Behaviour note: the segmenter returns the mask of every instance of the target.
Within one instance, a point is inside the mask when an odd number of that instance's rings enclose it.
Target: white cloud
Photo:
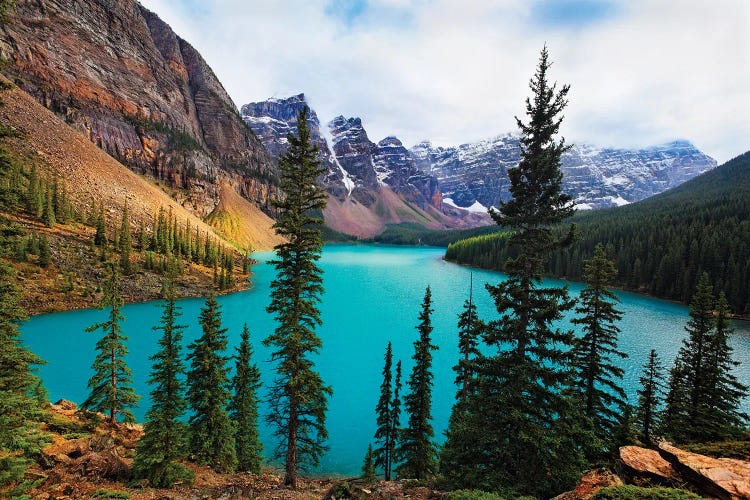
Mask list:
[[[571,84],[570,102],[562,132],[571,140],[614,146],[644,146],[680,137],[688,139],[721,162],[750,148],[750,37],[750,3],[743,0],[691,1],[622,0],[614,14],[588,23],[552,25],[537,22],[528,1],[374,0],[351,22],[332,14],[326,2],[307,0],[216,0],[192,9],[190,0],[142,0],[203,54],[237,104],[304,92],[324,123],[337,115],[360,116],[373,142],[394,133],[408,146],[427,137],[437,144],[453,145],[515,130],[513,115],[522,113],[527,86],[543,44],[547,42],[554,65],[551,71],[554,79]]]

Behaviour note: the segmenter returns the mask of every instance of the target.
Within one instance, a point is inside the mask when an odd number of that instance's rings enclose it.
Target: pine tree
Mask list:
[[[433,329],[430,316],[432,312],[431,289],[427,286],[419,317],[420,324],[416,327],[419,333],[419,339],[414,343],[415,353],[412,358],[415,363],[408,381],[409,392],[404,401],[406,411],[408,415],[408,425],[402,432],[398,455],[403,461],[397,468],[398,477],[424,479],[434,475],[437,471],[437,450],[433,441],[434,433],[431,423],[431,412],[433,377],[432,368],[432,350],[439,348],[431,343],[431,334]]]
[[[46,236],[42,235],[39,240],[39,252],[38,265],[43,268],[48,267],[51,263],[51,250],[50,246],[49,241]]]
[[[94,245],[98,246],[105,247],[107,242],[104,209],[102,204],[100,204],[97,216],[96,215],[95,228]]]
[[[466,419],[452,443],[462,449],[452,451],[468,460],[447,465],[457,479],[455,487],[472,487],[493,490],[515,487],[522,494],[549,496],[574,484],[585,464],[581,446],[582,438],[575,407],[565,393],[571,382],[570,357],[568,353],[574,342],[573,332],[552,327],[573,304],[565,288],[541,287],[542,272],[553,251],[569,246],[573,238],[574,228],[560,235],[556,227],[574,212],[572,198],[561,191],[561,156],[569,147],[555,137],[562,121],[561,113],[567,104],[568,85],[559,89],[548,81],[548,54],[546,46],[542,51],[536,73],[529,83],[534,97],[526,99],[527,124],[517,119],[521,134],[521,160],[518,166],[509,170],[511,200],[502,203],[499,211],[491,210],[490,214],[497,224],[510,229],[507,241],[514,255],[505,262],[506,282],[487,287],[501,318],[489,324],[483,339],[494,355],[478,355],[476,363],[477,389],[468,397]]]
[[[674,378],[670,380],[667,412],[669,416],[667,432],[673,439],[679,442],[701,441],[705,428],[711,424],[706,407],[709,396],[709,352],[715,321],[713,317],[713,289],[705,272],[699,280],[690,308],[690,319],[685,327],[688,335],[678,353],[675,364]]]
[[[129,212],[127,202],[126,203],[123,211],[120,231],[119,250],[121,255],[120,260],[120,266],[123,273],[127,275],[132,273],[132,265],[130,260],[130,256],[132,249],[132,238],[129,217]]]
[[[148,248],[148,235],[146,230],[145,221],[142,219],[140,223],[138,237],[139,235],[138,245],[140,252],[145,252]]]
[[[643,373],[639,379],[641,387],[637,392],[638,396],[638,405],[636,415],[636,421],[640,431],[640,438],[643,443],[648,444],[654,444],[654,432],[660,427],[661,417],[661,407],[663,403],[664,391],[663,367],[655,349],[651,349],[647,362],[643,367]]]
[[[153,362],[149,383],[152,387],[151,395],[152,407],[147,411],[144,427],[144,435],[138,443],[132,469],[134,477],[138,479],[147,479],[154,487],[165,488],[172,487],[175,483],[192,481],[192,473],[177,461],[187,458],[186,426],[181,419],[186,409],[183,378],[185,370],[181,355],[181,343],[185,326],[177,324],[181,308],[175,304],[174,285],[169,281],[165,286],[164,296],[165,300],[160,324],[153,329],[162,332],[157,353],[149,357]]]
[[[614,364],[614,358],[626,358],[627,354],[617,349],[617,337],[620,330],[615,323],[621,319],[622,313],[614,307],[614,303],[620,300],[607,287],[618,273],[613,262],[607,258],[604,247],[598,243],[592,258],[584,262],[584,275],[587,286],[580,294],[580,304],[575,310],[580,316],[571,321],[575,324],[582,325],[584,335],[576,341],[573,351],[573,365],[576,372],[574,386],[582,402],[584,415],[592,425],[595,436],[603,443],[607,441],[626,405],[627,396],[621,386],[623,370]]]
[[[713,441],[737,438],[741,435],[749,417],[738,409],[742,401],[747,395],[748,387],[740,383],[730,371],[740,364],[732,359],[732,348],[727,345],[727,338],[732,332],[729,321],[730,315],[729,307],[725,295],[722,291],[716,304],[715,329],[709,344],[706,367],[707,391],[706,407],[707,417],[704,419],[708,424],[703,433],[703,439]]]
[[[209,465],[218,472],[229,472],[235,469],[237,462],[232,424],[225,408],[230,398],[227,362],[228,359],[220,354],[227,348],[226,329],[221,328],[221,319],[220,306],[214,297],[210,296],[201,310],[199,321],[202,327],[202,335],[189,346],[188,359],[191,363],[187,376],[187,397],[192,414],[189,420],[189,430],[190,438],[189,447],[191,454],[198,463]]]
[[[463,406],[467,400],[469,391],[473,389],[474,370],[472,365],[476,357],[480,354],[478,348],[480,337],[485,327],[484,323],[479,319],[476,306],[473,302],[473,276],[470,276],[470,284],[469,299],[465,302],[463,312],[459,314],[458,327],[459,332],[458,337],[458,343],[459,351],[461,358],[453,370],[457,373],[456,384],[460,387],[457,396],[458,403]]]
[[[35,367],[44,362],[21,343],[19,323],[26,319],[26,315],[19,305],[21,297],[15,281],[15,271],[8,265],[0,262],[0,486],[20,480],[31,462],[30,457],[39,454],[44,446],[49,442],[48,435],[40,431],[41,424],[46,418],[46,412],[33,395],[42,382],[34,373]]]
[[[393,462],[393,458],[394,444],[396,440],[396,430],[393,426],[392,364],[392,343],[388,342],[385,355],[384,367],[382,372],[383,376],[383,381],[380,387],[380,396],[375,410],[377,416],[376,418],[377,428],[374,436],[378,444],[374,451],[375,455],[375,466],[383,469],[385,481],[390,481]]]
[[[108,319],[86,328],[87,333],[101,329],[104,335],[96,344],[97,355],[92,365],[94,375],[89,379],[88,386],[92,391],[82,406],[83,409],[108,413],[110,425],[116,425],[119,415],[127,422],[134,422],[133,413],[128,409],[136,404],[139,398],[132,386],[132,373],[126,364],[125,358],[128,352],[126,346],[127,338],[123,333],[120,325],[124,318],[120,312],[123,302],[119,289],[119,275],[116,265],[110,261],[107,265],[108,276],[103,285],[103,295],[99,304],[100,309],[109,308]]]
[[[266,311],[274,314],[278,325],[273,334],[264,340],[264,344],[273,347],[272,359],[277,362],[277,376],[270,390],[271,410],[268,420],[274,427],[280,443],[276,456],[283,458],[285,469],[284,485],[296,488],[298,469],[305,463],[316,465],[325,449],[323,444],[328,435],[324,424],[328,398],[332,393],[331,388],[324,385],[309,356],[319,351],[323,344],[313,329],[321,323],[318,305],[322,291],[322,271],[316,264],[322,251],[321,219],[313,215],[326,207],[326,194],[315,182],[324,171],[317,158],[318,148],[312,144],[307,123],[307,109],[303,108],[298,117],[298,137],[288,134],[289,148],[279,160],[281,176],[280,186],[286,197],[272,201],[280,213],[273,229],[287,241],[275,247],[277,258],[271,261],[278,273],[271,285],[271,302]]]
[[[235,432],[235,444],[237,460],[237,470],[257,474],[261,474],[262,454],[263,447],[259,439],[258,424],[258,391],[261,385],[260,378],[260,372],[256,364],[252,363],[252,349],[249,339],[249,331],[245,323],[241,336],[241,343],[237,350],[235,375],[232,380],[233,397],[229,407],[230,419],[234,422]]]
[[[377,481],[376,469],[375,462],[375,454],[371,444],[369,444],[363,462],[361,479],[367,484],[371,484]]]
[[[56,223],[52,189],[47,185],[46,194],[43,215],[43,219],[44,223],[48,228],[52,228]]]
[[[392,452],[391,467],[397,465],[400,460],[399,450],[399,446],[401,439],[401,435],[402,431],[400,418],[401,416],[401,405],[402,375],[402,364],[400,360],[396,364],[396,368],[394,380],[393,399],[391,405],[391,415],[392,421],[391,428],[393,431],[393,438],[394,436]]]

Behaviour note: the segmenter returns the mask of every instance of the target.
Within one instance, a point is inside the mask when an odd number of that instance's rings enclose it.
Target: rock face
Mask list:
[[[587,500],[593,497],[600,489],[610,486],[619,486],[624,484],[621,478],[608,469],[596,469],[585,472],[575,489],[571,491],[563,493],[553,498],[553,500]]]
[[[605,208],[635,202],[674,187],[716,166],[716,161],[701,152],[687,141],[676,141],[662,145],[638,150],[598,148],[588,145],[576,145],[562,158],[563,190],[573,196],[579,209]],[[519,139],[511,135],[503,135],[491,139],[449,148],[434,147],[427,141],[418,144],[409,150],[421,170],[437,176],[444,196],[459,206],[468,207],[477,201],[487,208],[510,198],[507,170],[517,165],[520,159]]]
[[[309,110],[308,123],[312,139],[319,149],[319,159],[326,168],[326,172],[319,181],[331,196],[325,214],[327,224],[337,230],[363,237],[373,236],[382,230],[387,223],[416,222],[429,227],[466,227],[490,222],[488,217],[457,210],[451,207],[443,207],[442,196],[437,178],[420,170],[409,152],[396,137],[388,137],[376,144],[370,140],[360,118],[335,117],[328,125],[331,141],[331,146],[321,132],[319,120],[314,110]],[[246,104],[241,109],[243,119],[254,130],[275,160],[288,148],[287,134],[297,134],[297,116],[303,106],[308,106],[302,93],[285,99],[270,99],[266,101]]]
[[[663,441],[659,446],[660,452],[666,456],[682,474],[686,478],[707,494],[719,498],[729,500],[750,498],[750,463],[741,460],[725,458],[714,458],[681,450]]]
[[[288,147],[287,134],[297,135],[298,128],[297,119],[300,111],[307,106],[303,93],[284,99],[269,99],[262,102],[245,104],[241,108],[241,115],[246,124],[250,127],[266,148],[275,163]],[[320,130],[320,123],[316,112],[309,107],[307,125],[310,132],[312,141],[319,149],[319,159],[326,170],[319,182],[327,187],[328,192],[340,198],[350,193],[347,186],[351,181],[344,182],[345,173],[338,164]]]
[[[656,450],[644,448],[636,446],[625,446],[620,448],[620,459],[625,469],[630,477],[635,477],[644,478],[665,485],[678,484],[681,480],[679,473],[675,470],[671,463],[664,459]]]
[[[276,170],[263,145],[243,122],[230,98],[201,55],[154,14],[133,0],[46,0],[42,2],[20,1],[11,18],[0,27],[0,54],[10,62],[5,71],[20,86],[111,155],[135,171],[150,175],[172,187],[185,188],[182,203],[203,215],[211,211],[218,201],[217,179],[228,180],[239,193],[265,207],[275,191]]]

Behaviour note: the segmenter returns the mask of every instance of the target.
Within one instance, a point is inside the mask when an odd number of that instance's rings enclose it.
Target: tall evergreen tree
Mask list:
[[[663,403],[664,391],[665,387],[663,375],[663,367],[659,358],[656,349],[651,349],[647,362],[643,367],[643,372],[639,380],[641,387],[637,390],[638,398],[638,404],[636,417],[641,441],[647,444],[654,444],[654,432],[659,428],[661,420],[661,407]]]
[[[151,396],[152,404],[146,415],[146,421],[144,425],[144,435],[138,443],[132,469],[134,477],[138,479],[146,479],[155,487],[170,487],[179,482],[192,480],[192,472],[177,462],[187,457],[186,425],[180,420],[186,409],[187,403],[185,398],[183,377],[185,370],[181,355],[181,343],[185,326],[177,324],[181,308],[175,304],[174,283],[166,282],[164,289],[165,300],[160,325],[153,328],[163,333],[158,342],[159,350],[149,358],[153,361],[149,383],[152,387]]]
[[[415,352],[412,358],[415,363],[408,381],[409,392],[404,401],[406,411],[408,415],[408,425],[402,432],[398,454],[403,461],[397,468],[398,477],[425,479],[437,473],[437,450],[433,441],[434,433],[431,423],[432,388],[433,384],[432,361],[432,350],[439,349],[431,341],[432,326],[431,319],[432,307],[430,286],[427,286],[420,313],[418,326],[419,338],[414,344]]]
[[[363,462],[361,479],[367,484],[373,483],[377,481],[376,467],[375,462],[375,452],[373,451],[372,444],[369,444]]]
[[[722,440],[739,437],[747,424],[748,416],[739,410],[741,402],[747,395],[749,387],[740,383],[732,373],[732,369],[740,364],[732,359],[732,349],[727,343],[727,336],[732,333],[729,320],[730,316],[729,308],[725,294],[722,291],[716,304],[715,329],[709,344],[706,367],[707,389],[706,409],[708,426],[704,429],[703,438],[709,440]]]
[[[458,363],[454,368],[457,374],[456,383],[459,387],[459,391],[457,397],[458,402],[463,406],[468,398],[468,394],[473,384],[474,372],[472,365],[476,357],[480,354],[478,348],[480,337],[485,327],[484,323],[479,319],[476,306],[473,301],[473,276],[471,276],[469,296],[464,305],[464,310],[459,314],[458,325],[458,343],[460,358]]]
[[[706,407],[709,396],[709,353],[715,321],[713,315],[713,289],[705,272],[698,283],[690,308],[690,318],[685,328],[688,335],[678,353],[670,382],[667,413],[669,415],[667,433],[678,442],[701,441],[706,427],[711,425]]]
[[[103,285],[103,294],[99,304],[100,309],[109,308],[108,320],[86,327],[87,333],[101,329],[104,335],[96,344],[97,355],[92,365],[94,373],[88,383],[91,393],[81,406],[85,409],[109,414],[109,423],[115,426],[119,415],[127,422],[134,422],[133,413],[128,409],[136,404],[139,398],[132,386],[132,372],[127,366],[125,359],[128,351],[126,346],[127,338],[122,332],[121,325],[124,318],[120,311],[123,303],[119,288],[120,282],[117,266],[110,261],[106,266],[108,275]]]
[[[119,249],[120,253],[120,266],[123,273],[127,275],[132,272],[132,265],[130,260],[130,256],[132,249],[132,239],[128,206],[126,201],[123,211],[120,229]]]
[[[385,481],[390,481],[393,462],[394,445],[396,440],[396,430],[393,426],[393,405],[392,368],[392,343],[388,342],[385,355],[384,367],[382,372],[383,376],[383,381],[380,387],[380,396],[376,408],[376,418],[377,428],[374,436],[378,444],[374,451],[375,455],[375,466],[383,469]]]
[[[56,222],[52,188],[50,186],[46,186],[46,193],[43,216],[43,220],[45,225],[50,228],[54,227]]]
[[[95,228],[94,245],[103,247],[106,246],[107,241],[104,209],[102,204],[100,204],[97,216],[95,222]]]
[[[561,155],[568,149],[563,140],[556,140],[569,87],[549,83],[548,72],[551,64],[545,46],[530,87],[534,96],[526,100],[527,123],[517,119],[521,134],[521,160],[518,166],[509,170],[511,200],[502,203],[499,211],[489,211],[495,222],[510,229],[508,240],[514,256],[505,262],[506,281],[488,288],[501,319],[491,322],[483,340],[497,354],[478,357],[476,362],[477,382],[476,394],[470,394],[467,403],[466,422],[451,442],[463,448],[454,455],[465,457],[465,461],[449,464],[458,485],[494,490],[515,487],[523,494],[548,496],[573,484],[585,465],[575,407],[565,393],[571,382],[570,357],[568,353],[574,342],[572,331],[553,328],[552,324],[574,305],[565,288],[541,287],[542,273],[552,251],[566,247],[573,240],[574,228],[561,235],[554,228],[574,212],[572,198],[561,191]]]
[[[593,431],[601,443],[607,442],[626,405],[627,397],[621,385],[623,369],[614,364],[614,358],[626,358],[627,354],[617,349],[617,337],[620,330],[615,323],[621,319],[622,313],[613,305],[620,300],[607,288],[617,274],[617,270],[613,262],[607,258],[604,247],[600,244],[596,246],[593,258],[584,262],[584,275],[587,286],[580,294],[580,305],[574,310],[580,315],[571,322],[582,326],[584,335],[576,341],[573,351],[573,364],[575,371],[575,389],[582,401],[584,415],[593,426]]]
[[[271,261],[278,273],[271,285],[271,302],[266,311],[274,314],[278,325],[273,334],[264,340],[265,344],[273,347],[272,359],[277,361],[277,377],[270,391],[272,407],[267,421],[275,427],[275,433],[280,443],[276,454],[283,459],[285,468],[284,484],[295,489],[299,469],[307,463],[317,464],[323,451],[327,432],[325,425],[327,398],[332,392],[315,370],[310,355],[317,352],[323,344],[313,329],[321,323],[318,305],[322,291],[322,271],[316,264],[322,251],[321,219],[314,215],[326,207],[326,194],[315,182],[324,171],[317,158],[318,148],[312,144],[307,123],[307,108],[303,108],[298,115],[298,137],[288,134],[289,148],[279,161],[281,179],[280,186],[286,197],[272,201],[279,214],[274,230],[287,241],[275,247],[277,257]]]
[[[234,422],[235,432],[235,444],[237,459],[237,470],[257,474],[261,474],[262,456],[263,446],[259,439],[258,424],[258,391],[261,385],[260,378],[260,371],[257,366],[252,360],[253,351],[249,339],[250,333],[245,323],[241,336],[241,342],[236,355],[236,365],[235,374],[232,380],[233,397],[229,405],[230,419]]]
[[[48,436],[40,430],[41,423],[46,417],[46,412],[34,396],[35,389],[41,382],[34,373],[35,367],[44,362],[21,343],[19,323],[27,318],[19,305],[20,295],[15,279],[15,271],[5,263],[0,263],[0,486],[20,480],[30,462],[29,457],[39,453],[48,441]]]
[[[226,409],[230,397],[227,358],[221,354],[227,347],[226,329],[222,328],[220,307],[214,296],[209,296],[198,318],[202,328],[202,336],[190,344],[188,358],[190,366],[187,376],[187,398],[192,415],[189,420],[189,449],[191,454],[198,463],[208,465],[218,472],[229,472],[235,469],[237,462],[232,424]]]
[[[402,432],[401,425],[401,412],[402,368],[402,364],[400,360],[396,364],[396,368],[393,387],[393,399],[391,405],[391,416],[392,422],[391,427],[393,431],[393,443],[391,463],[392,468],[400,462],[399,447]]]

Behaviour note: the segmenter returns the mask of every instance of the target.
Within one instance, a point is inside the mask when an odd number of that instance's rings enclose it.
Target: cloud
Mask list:
[[[439,145],[455,145],[515,130],[514,115],[520,115],[541,46],[547,42],[553,62],[552,78],[572,85],[562,133],[570,140],[606,146],[641,147],[677,138],[686,138],[722,162],[750,148],[750,121],[750,39],[744,35],[750,27],[750,2],[739,0],[698,1],[604,0],[525,1],[361,0],[352,3],[335,0],[216,0],[208,3],[191,0],[142,0],[203,54],[237,104],[304,92],[324,123],[339,114],[361,117],[372,141],[394,134],[409,146],[426,137]]]

